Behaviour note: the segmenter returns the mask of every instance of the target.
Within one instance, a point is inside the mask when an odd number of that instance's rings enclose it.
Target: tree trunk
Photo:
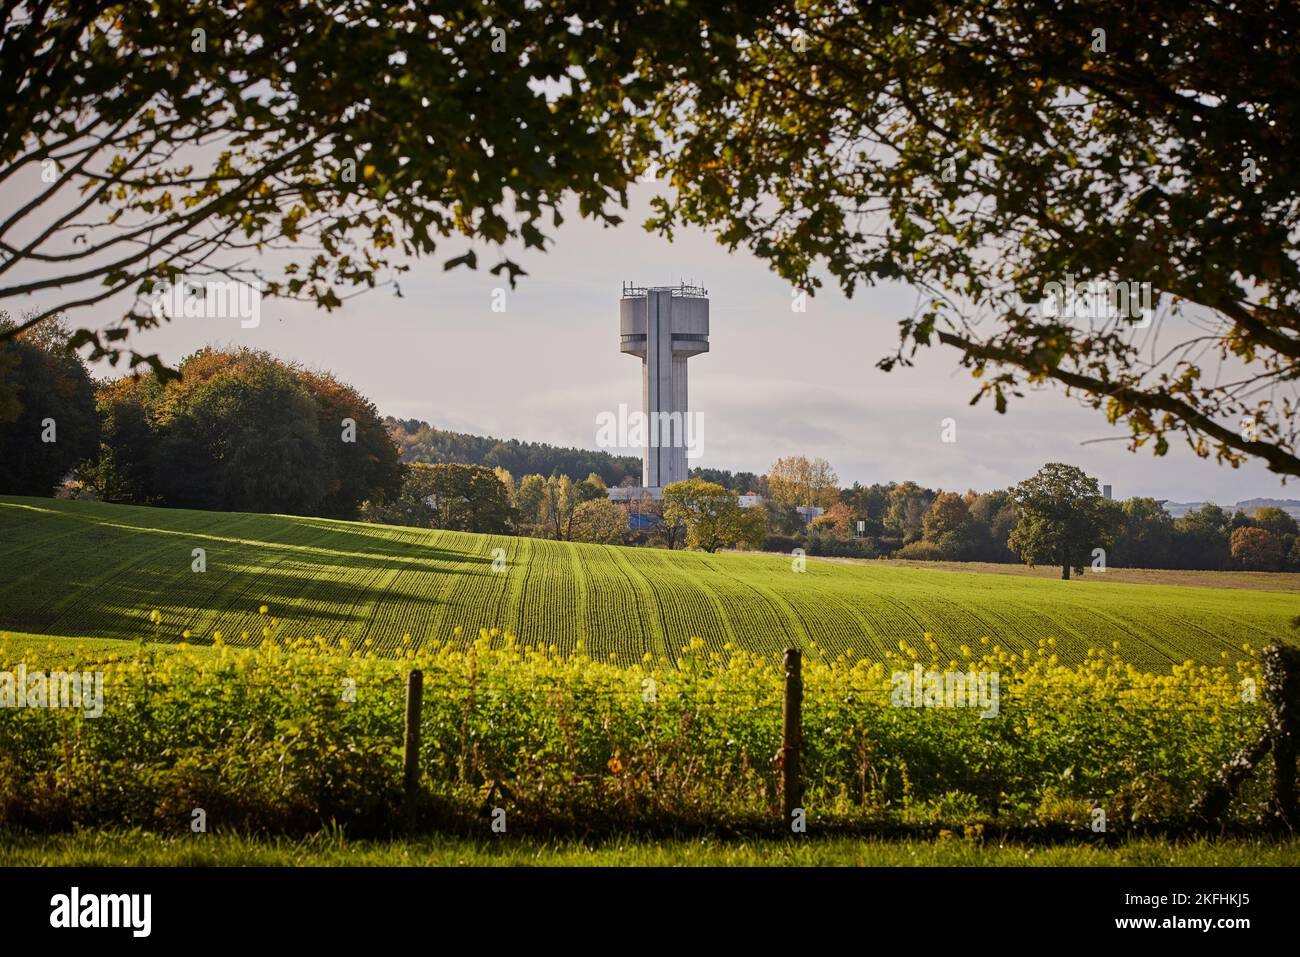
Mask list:
[[[1065,558],[1062,562],[1062,580],[1070,580],[1070,576],[1071,568],[1069,559]]]

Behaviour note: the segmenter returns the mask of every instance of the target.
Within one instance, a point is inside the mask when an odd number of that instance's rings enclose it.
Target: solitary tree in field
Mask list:
[[[1093,548],[1107,543],[1110,515],[1095,479],[1076,467],[1058,463],[1047,464],[1034,476],[1018,484],[1012,492],[1019,510],[1019,520],[1007,543],[1028,565],[1059,564],[1062,569],[1062,579],[1068,580],[1072,568],[1081,575]]]

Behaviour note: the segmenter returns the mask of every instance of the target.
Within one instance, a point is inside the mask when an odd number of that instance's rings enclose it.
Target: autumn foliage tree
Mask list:
[[[1268,529],[1248,526],[1236,529],[1232,534],[1230,542],[1231,554],[1234,564],[1244,570],[1275,571],[1280,569],[1283,559],[1283,552],[1280,539]]]
[[[341,382],[330,373],[318,370],[296,369],[296,376],[316,401],[324,446],[332,455],[334,466],[321,507],[321,514],[345,518],[354,516],[358,503],[386,490],[391,493],[400,483],[399,462],[387,430],[375,404],[350,385]]]
[[[577,486],[567,475],[550,477],[545,481],[539,506],[539,516],[542,523],[555,540],[567,540],[570,536],[576,508],[581,501]]]
[[[828,509],[838,501],[838,477],[828,462],[820,457],[810,460],[805,456],[781,457],[772,465],[767,477],[767,481],[770,497],[779,506],[818,506]]]
[[[99,407],[105,423],[98,459],[85,470],[87,481],[109,500],[195,508],[354,517],[361,501],[395,495],[401,485],[396,452],[373,406],[356,391],[322,372],[310,372],[257,351],[203,349],[181,362],[179,380],[149,374],[108,382],[100,387]]]
[[[575,508],[570,538],[574,541],[604,544],[621,544],[629,535],[627,513],[625,509],[604,498],[585,500]]]
[[[1266,506],[1257,509],[1253,516],[1253,524],[1269,531],[1275,535],[1281,540],[1296,536],[1300,528],[1295,518],[1282,509],[1275,506]]]
[[[855,534],[854,522],[855,514],[850,505],[841,501],[835,501],[825,513],[814,518],[809,524],[809,531],[821,534],[827,534],[841,538],[849,538]]]
[[[958,536],[968,516],[970,505],[964,497],[954,492],[940,492],[924,516],[922,523],[923,540],[942,544]]]
[[[323,439],[319,411],[310,393],[284,365],[265,355],[202,351],[181,364],[183,378],[164,389],[150,417],[154,424],[153,485],[159,501],[169,506],[220,510],[312,514],[323,502],[327,492],[329,453]]]

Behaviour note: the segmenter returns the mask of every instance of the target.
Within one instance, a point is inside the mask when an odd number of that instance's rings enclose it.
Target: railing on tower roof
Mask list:
[[[673,297],[696,298],[708,298],[708,290],[702,286],[683,282],[676,286],[665,286],[649,287],[641,286],[625,280],[622,284],[622,298],[636,298],[646,296],[651,289],[660,290],[670,290]]]

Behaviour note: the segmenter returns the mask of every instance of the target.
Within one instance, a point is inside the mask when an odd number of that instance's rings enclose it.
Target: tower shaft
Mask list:
[[[643,288],[626,286],[620,305],[621,351],[642,358],[642,402],[646,428],[643,449],[643,486],[654,491],[688,477],[686,440],[689,416],[687,362],[690,357],[709,351],[709,322],[707,293],[703,289],[688,286]]]

